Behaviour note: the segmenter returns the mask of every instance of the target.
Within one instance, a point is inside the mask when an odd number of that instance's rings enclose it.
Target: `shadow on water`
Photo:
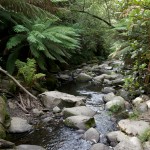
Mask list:
[[[62,121],[59,121],[59,119],[55,119],[50,122],[50,123],[46,124],[42,123],[37,125],[35,128],[35,130],[27,134],[23,135],[13,135],[13,137],[11,137],[11,141],[15,142],[17,144],[15,145],[24,144],[29,144],[40,145],[44,147],[48,150],[87,150],[91,147],[91,143],[82,139],[81,137],[82,135],[76,132],[76,130],[69,128],[64,126]],[[115,121],[111,120],[111,118],[108,114],[104,107],[104,104],[102,99],[103,95],[103,94],[99,92],[101,91],[101,87],[91,86],[93,85],[87,84],[82,84],[70,83],[66,85],[64,85],[60,88],[58,90],[63,92],[75,95],[83,95],[88,97],[86,104],[87,106],[91,108],[97,112],[95,116],[96,126],[96,127],[100,133],[105,135],[107,133],[111,131],[116,130],[116,125]]]

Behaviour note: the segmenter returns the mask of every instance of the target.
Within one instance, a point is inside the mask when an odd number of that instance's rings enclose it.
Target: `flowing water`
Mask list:
[[[87,150],[91,147],[91,143],[82,139],[82,134],[77,132],[75,129],[72,129],[64,126],[63,123],[62,118],[56,118],[51,121],[51,122],[46,124],[44,123],[40,123],[36,126],[35,130],[27,134],[23,135],[16,135],[14,136],[12,141],[16,143],[16,145],[21,144],[31,144],[38,145],[42,146],[48,150]],[[89,84],[81,84],[72,83],[64,85],[59,89],[57,90],[70,94],[79,95],[83,95],[88,97],[86,104],[87,106],[91,108],[97,112],[95,116],[94,116],[96,123],[96,129],[103,135],[111,131],[116,130],[116,125],[115,120],[112,120],[111,117],[106,110],[105,111],[104,104],[102,98],[103,94],[101,92],[100,93],[101,89],[100,87],[93,86]],[[105,143],[105,138],[101,138],[100,142]]]

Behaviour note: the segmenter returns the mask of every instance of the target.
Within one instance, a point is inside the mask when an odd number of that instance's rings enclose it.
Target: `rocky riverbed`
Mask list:
[[[15,117],[15,113],[11,114],[10,122],[7,116],[7,110],[0,111],[1,117],[0,119],[2,127],[1,134],[1,138],[5,138],[5,130],[9,133],[7,137],[10,142],[2,140],[0,141],[2,149],[14,148],[20,150],[44,150],[42,149],[53,150],[112,150],[110,149],[118,150],[150,150],[150,143],[149,139],[141,140],[146,132],[150,131],[149,117],[150,113],[150,98],[146,95],[140,95],[134,98],[130,96],[129,92],[123,89],[124,77],[120,72],[123,67],[123,62],[114,60],[116,61],[107,61],[100,65],[96,64],[84,64],[79,68],[72,71],[66,71],[59,74],[58,77],[61,81],[69,82],[56,91],[49,91],[39,94],[38,98],[42,105],[31,110],[33,118],[24,117],[25,115],[20,118],[18,113]],[[11,112],[15,104],[11,101],[8,100],[8,109],[11,105]],[[2,100],[3,108],[6,108],[6,103]]]

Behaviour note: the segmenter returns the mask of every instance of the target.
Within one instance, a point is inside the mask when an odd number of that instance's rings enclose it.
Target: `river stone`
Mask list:
[[[149,110],[150,108],[150,100],[149,100],[147,101],[146,102],[146,103],[148,107]]]
[[[122,85],[124,84],[124,79],[120,78],[113,80],[112,81],[112,85],[117,85],[115,86]]]
[[[115,93],[115,89],[111,87],[105,87],[102,89],[102,93],[107,94],[112,92]]]
[[[97,76],[93,78],[93,80],[100,83],[103,82],[104,79],[108,79],[110,76],[106,74],[102,74],[102,75]]]
[[[12,148],[16,145],[15,144],[9,141],[8,141],[1,139],[0,140],[0,149],[11,148]]]
[[[24,145],[20,145],[15,148],[18,150],[47,150],[43,148],[43,147],[35,145],[28,145],[22,144]]]
[[[85,73],[80,73],[76,79],[78,82],[87,82],[92,80],[92,77],[89,75]]]
[[[108,102],[112,100],[115,96],[116,95],[112,92],[110,93],[109,93],[103,96],[103,100],[106,102]]]
[[[114,150],[108,146],[105,145],[101,143],[96,143],[98,144],[94,144],[90,149],[91,150]]]
[[[65,93],[64,93],[57,91],[48,91],[50,92],[45,92],[41,94],[38,96],[41,100],[41,101],[45,107],[50,108],[48,109],[52,109],[57,106],[60,108],[69,107],[73,107],[77,105],[83,105],[84,103],[83,101],[87,100],[86,99],[85,97],[81,96],[76,96]]]
[[[112,85],[112,81],[108,80],[109,79],[104,79],[103,83],[107,85]]]
[[[116,145],[118,146],[114,147],[114,150],[143,150],[142,144],[141,144],[140,140],[136,137],[133,137],[129,138],[129,140],[122,141],[118,144]]]
[[[113,107],[117,106],[121,108],[122,110],[125,106],[125,100],[120,96],[116,96],[112,98],[112,100],[106,103],[106,108],[107,110],[111,110]]]
[[[61,109],[57,106],[53,108],[53,112],[56,113],[62,112],[61,111]]]
[[[150,150],[150,141],[148,141],[143,144],[144,150]]]
[[[99,141],[100,137],[100,133],[94,128],[91,128],[89,129],[84,133],[83,138],[86,140],[91,141],[95,143],[97,143]]]
[[[37,108],[33,108],[35,109],[32,109],[33,114],[38,117],[39,116],[43,115],[44,113],[44,112],[37,109]]]
[[[119,89],[121,90],[118,90],[117,94],[122,97],[126,100],[128,101],[129,96],[129,92],[123,89]]]
[[[148,107],[146,103],[144,102],[145,103],[141,103],[136,107],[139,112],[143,113],[148,111]]]
[[[142,121],[138,121],[126,119],[119,121],[118,125],[121,130],[130,135],[140,135],[149,128],[150,128],[150,126],[148,122]]]
[[[138,97],[136,98],[131,102],[136,106],[139,105],[141,103],[145,101],[140,97]]]
[[[63,113],[64,117],[76,116],[80,115],[92,117],[94,116],[96,112],[91,109],[91,108],[84,106],[77,106],[79,107],[65,108],[63,109]]]
[[[80,116],[73,116],[66,118],[64,122],[66,126],[68,126],[74,128],[86,130],[90,128],[90,127],[94,127],[95,126],[95,122],[94,118],[86,116],[78,115]]]
[[[32,125],[28,124],[27,121],[27,120],[17,117],[12,117],[11,124],[9,128],[9,132],[12,133],[21,133],[29,131],[32,129]]]

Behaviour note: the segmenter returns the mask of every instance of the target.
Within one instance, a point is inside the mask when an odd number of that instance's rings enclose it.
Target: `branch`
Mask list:
[[[23,91],[36,100],[37,100],[37,97],[36,97],[24,88],[17,80],[6,71],[4,69],[3,70],[1,66],[0,68],[0,72],[4,73],[6,75],[14,81]]]
[[[105,20],[100,17],[97,16],[88,12],[81,10],[82,11],[78,10],[70,10],[73,11],[81,13],[87,14],[93,17],[94,18],[95,18],[102,21],[109,26],[113,28],[115,27],[112,25],[112,24]]]

